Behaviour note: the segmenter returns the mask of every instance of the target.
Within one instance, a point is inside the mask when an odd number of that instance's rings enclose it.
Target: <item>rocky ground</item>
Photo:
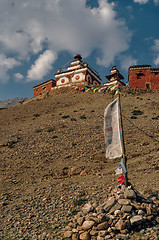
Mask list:
[[[103,120],[104,110],[109,103],[114,99],[111,93],[91,93],[93,92],[82,93],[73,89],[65,88],[66,89],[54,90],[50,94],[21,105],[0,111],[0,128],[1,132],[0,147],[0,181],[0,239],[56,239],[63,239],[63,230],[78,212],[84,204],[88,202],[101,204],[107,196],[109,189],[117,186],[115,171],[119,163],[119,159],[112,160],[106,159],[105,154],[103,127]],[[135,189],[145,196],[158,192],[159,172],[158,160],[159,158],[159,93],[155,92],[133,91],[128,88],[122,89],[121,98],[126,152],[128,159],[127,167],[129,180]],[[130,235],[130,239],[151,239],[157,239],[158,224],[141,230]]]

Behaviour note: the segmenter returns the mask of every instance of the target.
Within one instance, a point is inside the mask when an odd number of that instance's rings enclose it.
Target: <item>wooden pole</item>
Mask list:
[[[125,154],[125,148],[124,135],[123,126],[122,119],[121,104],[120,98],[120,94],[118,94],[119,105],[120,115],[121,132],[121,139],[122,147],[123,161],[124,164],[126,169],[127,170],[127,158]],[[124,173],[125,183],[125,185],[128,186],[128,180],[127,171]]]

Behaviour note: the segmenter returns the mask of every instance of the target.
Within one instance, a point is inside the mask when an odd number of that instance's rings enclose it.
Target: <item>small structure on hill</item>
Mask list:
[[[49,80],[48,80],[44,82],[33,87],[33,95],[34,97],[42,94],[43,93],[50,91],[52,88],[53,87],[57,86],[56,85],[56,81],[52,79],[51,79]]]
[[[92,84],[94,85],[99,84],[97,85],[101,84],[101,80],[100,77],[96,71],[85,62],[82,61],[82,58],[80,54],[76,54],[74,58],[75,60],[71,62],[71,66],[65,67],[67,68],[60,68],[56,74],[55,73],[56,85],[58,87],[63,86],[67,86],[73,84],[77,85],[80,84]]]
[[[134,89],[138,89],[136,88],[143,89],[147,89],[158,90],[159,88],[159,68],[151,68],[151,65],[135,65],[129,67],[129,72],[128,76],[129,86]]]
[[[120,80],[125,78],[121,75],[121,74],[116,67],[117,66],[113,66],[111,70],[110,71],[111,73],[110,74],[105,76],[109,81],[104,83],[105,86],[109,86],[116,85],[125,86],[125,83],[124,83]]]

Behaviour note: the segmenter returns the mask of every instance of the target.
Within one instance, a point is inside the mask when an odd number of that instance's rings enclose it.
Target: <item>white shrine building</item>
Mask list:
[[[86,85],[84,84],[91,85],[89,84],[96,85],[100,85],[102,80],[101,79],[97,72],[85,62],[82,61],[82,58],[80,54],[76,54],[74,58],[75,60],[71,62],[71,66],[69,66],[65,68],[60,68],[55,75],[56,82],[56,86],[58,87],[62,86],[75,85],[82,85],[80,84]]]

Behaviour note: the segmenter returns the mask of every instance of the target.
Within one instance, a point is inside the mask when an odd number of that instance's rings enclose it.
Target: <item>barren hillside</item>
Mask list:
[[[42,99],[37,99],[31,102],[0,111],[0,129],[1,133],[0,144],[0,208],[1,212],[0,216],[0,239],[60,239],[60,231],[68,222],[71,217],[79,209],[81,204],[87,201],[92,201],[101,202],[108,192],[109,188],[117,185],[115,170],[119,164],[119,159],[113,160],[106,159],[105,154],[103,127],[103,117],[105,108],[113,99],[112,93],[94,93],[90,92],[84,93],[68,88],[59,90],[55,90]],[[128,160],[127,166],[129,180],[138,191],[144,194],[147,194],[158,190],[159,174],[159,168],[158,164],[159,154],[159,93],[139,91],[135,92],[128,89],[123,89],[121,95],[121,104],[123,119],[125,143]]]

